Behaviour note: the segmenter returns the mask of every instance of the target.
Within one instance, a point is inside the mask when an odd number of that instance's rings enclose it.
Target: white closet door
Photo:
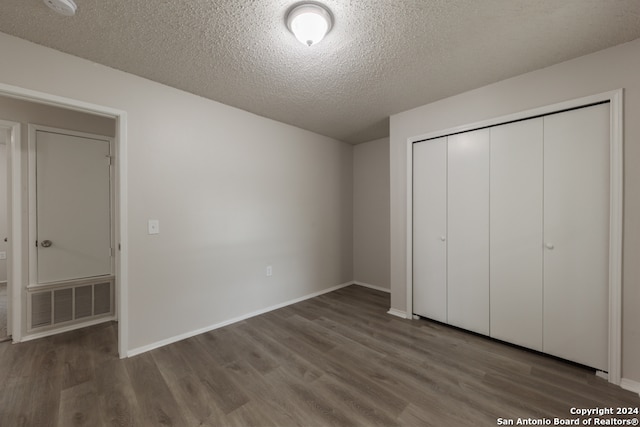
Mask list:
[[[490,217],[490,335],[495,338],[542,351],[542,287],[543,175],[543,120],[538,118],[495,127],[491,129]]]
[[[446,232],[447,234],[447,137],[413,144],[413,306],[413,313],[443,322],[447,322]]]
[[[544,120],[544,161],[545,165],[544,188],[544,237],[545,241],[544,262],[544,351],[548,353],[606,371],[608,364],[608,304],[609,186],[609,104],[603,104],[548,116]]]
[[[37,238],[39,243],[36,249],[37,283],[47,283],[112,274],[110,183],[110,142],[106,140],[82,137],[38,130],[35,139],[36,195],[35,201]]]
[[[448,238],[447,250],[448,318],[448,323],[468,330],[489,335],[489,187],[490,131],[486,129],[455,135],[448,137]]]

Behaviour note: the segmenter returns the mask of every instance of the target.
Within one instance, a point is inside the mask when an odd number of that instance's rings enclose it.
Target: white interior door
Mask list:
[[[413,313],[443,322],[447,322],[447,267],[446,248],[447,226],[447,137],[413,144],[413,294]]]
[[[448,320],[450,324],[483,334],[489,335],[489,187],[490,131],[486,129],[448,136],[448,189],[447,248]]]
[[[544,162],[545,166],[544,185],[544,236],[545,242],[544,265],[544,352],[581,363],[604,371],[608,370],[608,317],[609,173],[609,104],[603,104],[544,117]]]
[[[537,350],[542,350],[542,287],[543,175],[543,120],[539,118],[493,127],[491,131],[490,221],[490,328],[492,337]]]
[[[40,130],[36,130],[35,143],[36,217],[37,239],[36,259],[37,283],[47,283],[112,274],[110,183],[110,141],[70,135]]]

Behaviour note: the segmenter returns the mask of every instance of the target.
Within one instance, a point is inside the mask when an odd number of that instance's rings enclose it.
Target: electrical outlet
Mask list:
[[[155,220],[152,219],[148,220],[148,234],[150,235],[155,234],[159,234],[160,230],[159,229],[159,220]]]
[[[4,260],[7,259],[7,255],[5,251],[1,251],[0,254],[0,260]]]
[[[270,265],[269,264],[266,268],[266,275],[267,277],[271,277],[273,274],[272,266]]]

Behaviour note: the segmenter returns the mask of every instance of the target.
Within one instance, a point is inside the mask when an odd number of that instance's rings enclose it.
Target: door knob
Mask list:
[[[446,241],[446,237],[444,236],[440,236],[440,240],[443,242]]]
[[[46,248],[50,247],[52,244],[53,243],[49,240],[43,240],[40,245],[42,246],[40,247]]]
[[[545,246],[547,249],[552,250],[554,249],[554,245],[551,243],[546,243]]]

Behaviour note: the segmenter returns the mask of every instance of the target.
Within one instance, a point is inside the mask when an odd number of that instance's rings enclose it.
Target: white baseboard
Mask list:
[[[640,395],[640,382],[639,382],[625,378],[622,378],[621,381],[620,385],[623,389],[634,392]]]
[[[407,319],[407,313],[404,311],[399,310],[391,307],[387,313],[404,319]]]
[[[31,334],[23,336],[19,341],[13,341],[14,343],[23,342],[29,341],[45,337],[59,334],[99,324],[114,321],[118,319],[114,316],[107,316],[96,319],[59,328],[55,328],[45,331]]]
[[[354,281],[351,283],[361,286],[380,291],[388,293],[390,293],[390,289],[379,286],[366,283],[357,281]]]
[[[287,306],[337,290],[353,284],[353,280],[321,291],[320,291],[278,304],[245,314],[222,322],[172,337],[143,346],[132,349],[126,352],[127,357],[132,357],[149,351],[161,347],[201,334],[235,323]]]

